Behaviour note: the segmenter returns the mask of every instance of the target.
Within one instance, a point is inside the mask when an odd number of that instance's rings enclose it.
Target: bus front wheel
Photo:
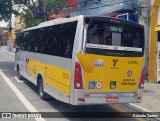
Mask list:
[[[44,92],[43,81],[41,77],[39,77],[38,80],[38,90],[40,98],[44,100],[46,99],[46,93]]]

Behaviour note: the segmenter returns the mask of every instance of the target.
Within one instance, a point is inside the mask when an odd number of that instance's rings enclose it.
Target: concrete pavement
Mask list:
[[[141,103],[136,103],[134,104],[143,108],[140,109],[146,111],[145,109],[149,110],[147,111],[156,112],[160,112],[160,84],[151,83],[149,82],[145,82],[144,88],[144,92],[143,96],[142,101]]]
[[[4,51],[9,54],[14,55],[15,55],[15,53],[16,49],[14,48],[13,47],[12,52],[7,51],[7,46],[0,46],[0,49]]]
[[[12,91],[4,81],[1,80],[3,80],[1,76],[0,77],[0,98],[1,96],[0,103],[0,112],[16,112],[14,111],[21,112],[27,112],[28,110],[24,107],[22,103],[20,103],[19,99],[16,97]]]

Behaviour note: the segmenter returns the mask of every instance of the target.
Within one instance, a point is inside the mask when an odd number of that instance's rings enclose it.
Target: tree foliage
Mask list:
[[[10,15],[11,11],[10,13],[11,0],[0,0],[0,20],[3,20],[8,21],[10,17]]]
[[[25,9],[25,14],[20,15],[25,19],[25,23],[27,28],[30,27],[36,26],[43,21],[41,19],[37,19],[33,18],[32,12],[28,9],[26,11]]]
[[[44,7],[45,9],[44,10],[50,13],[56,13],[56,14],[61,12],[61,11],[65,5],[65,0],[43,0]]]
[[[33,26],[38,24],[38,23],[43,21],[48,20],[49,16],[53,13],[58,13],[62,10],[65,5],[65,0],[14,0],[14,4],[20,5],[18,6],[22,8],[23,8],[23,12],[21,13],[25,19],[27,27]]]
[[[65,5],[65,0],[0,0],[0,20],[3,20],[8,21],[10,18],[11,12],[17,15],[22,15],[24,18],[26,22],[27,27],[34,26],[43,21],[48,20],[49,16],[54,13],[56,14],[60,12],[63,8]],[[19,9],[20,8],[23,9],[23,13],[22,11],[20,12],[17,10],[15,10],[11,9],[11,5],[13,9],[13,5],[17,5]]]

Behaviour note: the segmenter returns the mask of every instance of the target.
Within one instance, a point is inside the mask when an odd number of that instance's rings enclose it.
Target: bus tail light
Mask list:
[[[80,64],[77,62],[75,62],[75,69],[74,82],[74,88],[77,89],[83,89],[82,77],[81,68]]]
[[[140,83],[139,84],[139,88],[143,89],[144,87],[145,75],[145,67],[144,67],[141,74]]]

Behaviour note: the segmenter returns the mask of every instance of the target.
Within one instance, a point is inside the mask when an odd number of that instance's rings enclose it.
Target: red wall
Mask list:
[[[72,6],[73,5],[72,9],[75,10],[77,9],[77,0],[66,0],[66,2],[67,4]]]

